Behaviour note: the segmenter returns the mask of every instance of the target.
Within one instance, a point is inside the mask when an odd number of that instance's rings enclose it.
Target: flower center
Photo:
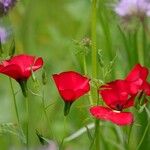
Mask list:
[[[121,111],[123,108],[124,107],[120,104],[116,104],[116,109],[117,111]]]

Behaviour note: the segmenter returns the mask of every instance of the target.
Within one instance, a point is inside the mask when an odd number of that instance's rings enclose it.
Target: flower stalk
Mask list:
[[[13,86],[11,78],[9,78],[11,89],[12,92],[14,105],[17,119],[18,124],[20,124],[19,114],[18,111],[17,107],[16,98]]]
[[[92,16],[91,21],[92,19],[91,31],[92,47],[92,76],[93,78],[97,78],[97,55],[98,53],[96,44],[97,36],[96,31],[97,15],[97,7],[96,9],[97,4],[97,0],[92,0]],[[94,136],[95,136],[94,138],[95,148],[98,149],[100,148],[99,137],[99,120],[95,120],[95,132]],[[99,100],[97,94],[97,89],[95,90],[94,88],[93,91],[92,95],[93,99],[96,99],[97,100],[96,104],[97,102],[97,105]]]

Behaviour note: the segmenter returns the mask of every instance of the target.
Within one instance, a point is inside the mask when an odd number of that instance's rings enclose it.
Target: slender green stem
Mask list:
[[[142,24],[143,34],[143,40],[142,38],[143,42],[143,50],[141,50],[141,64],[144,65],[145,61],[144,63],[144,58],[146,50],[147,43],[146,32],[146,20],[143,20]]]
[[[87,71],[86,58],[86,53],[84,53],[83,56],[83,62],[84,74],[87,75]]]
[[[130,138],[133,126],[132,124],[129,128],[128,139],[127,143],[128,141],[127,145],[128,143],[128,148],[130,143]]]
[[[147,126],[146,126],[141,139],[136,149],[137,150],[139,150],[142,144],[148,130],[150,125],[150,114],[149,110],[145,107],[146,113],[147,111],[148,121]]]
[[[84,53],[83,56],[83,62],[84,74],[87,75],[88,73],[87,68],[86,57],[86,53]],[[90,104],[91,105],[93,105],[92,96],[91,97],[91,92],[90,90],[88,95]]]
[[[96,8],[97,0],[92,0],[92,25],[91,29],[92,43],[92,74],[93,78],[96,78],[97,76],[97,52],[96,41],[97,37],[96,34],[97,36],[96,31],[96,21],[97,23]]]
[[[27,150],[29,149],[29,103],[28,96],[25,97],[26,105],[26,143],[27,141],[26,146]]]
[[[43,104],[43,109],[47,122],[49,130],[49,134],[53,137],[52,130],[51,132],[50,120],[49,119],[46,111],[45,100],[44,87],[43,85],[43,89],[42,92],[43,90],[42,95],[42,104],[43,102],[42,106]]]
[[[144,65],[144,57],[146,50],[146,43],[147,45],[146,39],[147,41],[146,36],[146,32],[145,27],[146,29],[146,24],[145,20],[142,20],[142,46],[138,51],[138,56],[140,64]]]
[[[21,87],[23,95],[24,95],[26,106],[26,149],[28,150],[29,148],[29,104],[28,95],[27,80],[20,80],[18,81]]]
[[[141,139],[136,149],[137,150],[139,150],[140,146],[141,148],[141,144],[142,144],[147,132],[149,128],[150,122],[150,120],[148,120],[148,122],[143,134]]]
[[[14,105],[17,119],[18,124],[20,125],[19,113],[18,112],[17,106],[15,93],[12,82],[11,78],[9,78],[11,89],[12,92]]]
[[[63,122],[64,134],[62,140],[59,147],[60,150],[63,150],[63,146],[65,141],[64,142],[66,135],[66,124],[67,116],[64,116],[64,122],[63,120],[64,124]]]
[[[93,78],[97,78],[98,73],[97,72],[97,48],[96,44],[97,36],[96,32],[97,16],[97,10],[96,6],[97,4],[97,0],[92,0],[92,24],[91,28],[92,44],[92,76]],[[99,149],[100,148],[99,137],[99,120],[95,120],[95,135],[94,133],[95,137],[94,137],[95,139],[95,149]],[[93,91],[93,98],[97,100],[97,105],[99,100],[99,99],[97,95],[97,88],[96,91]]]
[[[99,132],[100,130],[99,125],[100,121],[99,120],[95,120],[95,142],[96,150],[98,149],[99,150],[100,146],[100,139]]]

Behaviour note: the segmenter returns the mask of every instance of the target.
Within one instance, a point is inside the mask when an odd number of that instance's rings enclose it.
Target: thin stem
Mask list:
[[[144,57],[146,50],[146,46],[147,43],[146,39],[147,41],[146,36],[146,30],[145,32],[146,25],[146,21],[144,20],[142,20],[142,49],[141,47],[138,51],[138,55],[139,61],[143,66],[144,64]]]
[[[21,87],[23,95],[24,95],[26,106],[26,149],[28,150],[29,148],[29,104],[28,95],[27,80],[20,80],[18,81]]]
[[[12,92],[14,105],[17,119],[18,124],[20,125],[19,113],[18,112],[17,106],[15,93],[12,82],[11,78],[9,78],[11,89]]]
[[[29,103],[28,96],[25,97],[26,105],[26,143],[27,141],[26,146],[27,150],[29,149]]]
[[[83,62],[84,74],[87,75],[88,73],[87,68],[86,57],[86,53],[84,53],[83,56]],[[89,96],[89,101],[90,105],[93,105],[92,96],[91,95],[91,91],[89,91],[88,98]]]
[[[44,87],[46,86],[43,86],[42,98],[43,108],[44,113],[46,118],[49,130],[49,134],[52,135],[53,138],[52,130],[51,132],[50,122],[46,111],[45,100]]]
[[[92,0],[92,24],[91,28],[92,44],[92,76],[93,78],[97,78],[97,73],[98,75],[97,70],[97,48],[96,44],[97,36],[96,31],[97,15],[97,10],[96,6],[97,4],[97,0]],[[98,149],[100,148],[99,137],[99,120],[95,120],[95,135],[94,133],[95,137],[94,136],[95,140],[95,145],[96,147],[94,148]],[[99,99],[97,95],[97,88],[96,91],[94,89],[93,94],[93,98],[97,100],[97,105],[99,100]]]
[[[96,17],[97,19],[96,12],[96,8],[97,0],[92,0],[92,25],[91,29],[92,43],[92,74],[93,78],[96,78],[97,76],[97,54],[96,39],[97,39],[96,32],[96,24],[97,20]]]
[[[84,74],[87,75],[87,71],[86,58],[86,53],[84,53],[83,56],[83,62]]]
[[[130,143],[130,138],[133,126],[134,125],[131,125],[129,130],[128,139],[127,143],[128,141],[127,145],[128,143],[128,148]]]
[[[136,149],[136,150],[140,150],[139,149],[145,137],[149,127],[150,123],[149,119],[148,122],[143,134],[143,135]]]
[[[142,144],[148,130],[150,125],[150,114],[149,110],[145,107],[146,113],[147,111],[148,118],[148,122],[143,134],[141,139],[136,149],[137,150],[139,150]]]
[[[62,140],[59,147],[60,150],[63,150],[63,146],[65,141],[66,129],[66,124],[67,116],[64,116],[64,124],[63,122],[64,134]]]

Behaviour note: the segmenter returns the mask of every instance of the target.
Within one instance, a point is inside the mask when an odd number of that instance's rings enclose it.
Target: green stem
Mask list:
[[[28,93],[27,84],[27,80],[21,80],[17,81],[19,82],[21,89],[25,99],[26,107],[26,149],[28,150],[29,148],[29,106]]]
[[[142,24],[143,34],[143,50],[141,50],[141,64],[144,65],[145,61],[144,63],[144,58],[146,51],[147,42],[146,33],[146,20],[143,20]]]
[[[148,122],[143,134],[143,135],[136,149],[137,150],[139,150],[141,146],[141,144],[142,144],[148,130],[149,129],[150,121],[148,119]]]
[[[88,73],[87,68],[86,57],[86,53],[84,53],[83,56],[83,62],[84,74],[87,75]],[[93,105],[92,96],[91,95],[91,91],[89,91],[88,98],[89,96],[89,101],[90,105]]]
[[[130,142],[130,138],[133,126],[134,125],[131,125],[129,130],[128,139],[127,143],[128,141],[127,145],[128,143],[128,149],[130,145],[129,146]]]
[[[150,114],[149,110],[145,107],[145,109],[147,113],[148,118],[148,122],[143,134],[141,139],[136,149],[137,150],[139,150],[142,144],[148,130],[150,125]]]
[[[142,46],[143,47],[139,48],[138,52],[138,56],[140,64],[144,65],[144,57],[146,50],[146,43],[147,45],[146,40],[146,35],[145,30],[146,24],[145,20],[142,20]]]
[[[97,0],[92,0],[92,25],[91,29],[92,43],[92,74],[93,78],[96,78],[97,76],[97,54],[96,39],[97,39],[96,32],[96,21],[97,23],[96,8]]]
[[[11,78],[9,78],[11,89],[12,92],[14,105],[17,119],[18,124],[20,125],[20,122],[19,115],[17,107],[16,98],[13,86]]]
[[[98,149],[99,150],[100,146],[100,139],[99,132],[100,128],[99,130],[99,125],[100,121],[99,120],[95,120],[95,144],[96,150]]]
[[[51,132],[50,122],[45,108],[46,108],[45,105],[45,98],[44,89],[44,85],[43,88],[43,93],[42,97],[43,109],[47,122],[49,130],[49,134],[52,135],[53,138],[52,130]]]
[[[97,36],[96,32],[97,16],[97,10],[96,6],[97,4],[97,0],[92,0],[92,20],[91,33],[92,39],[91,37],[92,41],[92,77],[97,79],[97,54],[98,53],[97,50],[96,44]],[[95,138],[94,136],[95,140],[95,149],[99,149],[100,148],[99,137],[99,121],[95,120]],[[99,100],[99,99],[97,95],[97,88],[96,91],[94,89],[93,94],[93,98],[97,100],[97,105]]]
[[[62,140],[59,147],[60,150],[61,150],[65,149],[63,148],[64,144],[64,140],[66,136],[66,128],[67,116],[64,116],[64,122],[63,120],[64,124],[63,122],[64,134]]]
[[[25,97],[26,105],[26,143],[27,141],[26,146],[27,150],[29,149],[29,103],[28,96]]]
[[[87,71],[86,58],[86,53],[84,53],[83,56],[83,62],[84,74],[87,75]]]

